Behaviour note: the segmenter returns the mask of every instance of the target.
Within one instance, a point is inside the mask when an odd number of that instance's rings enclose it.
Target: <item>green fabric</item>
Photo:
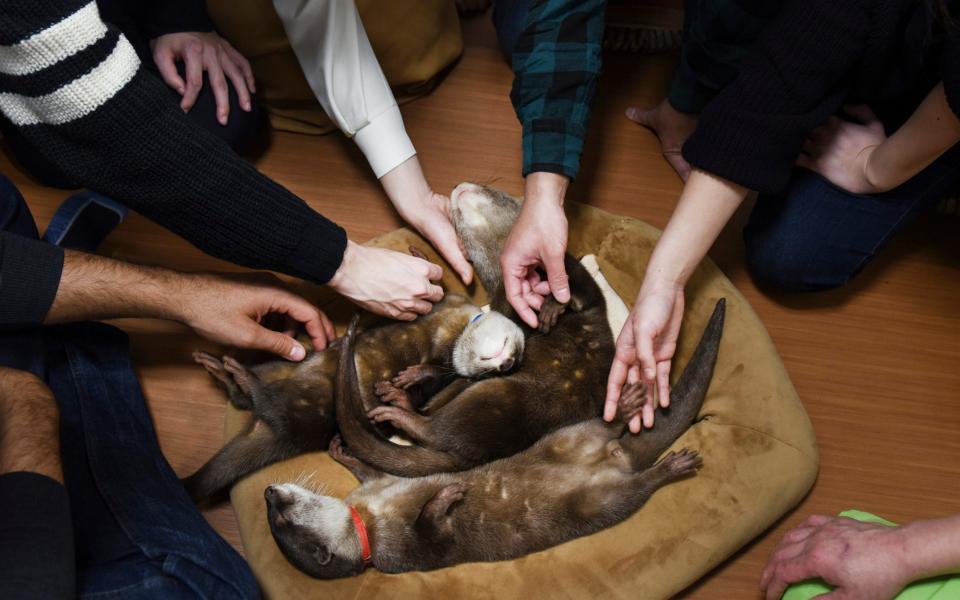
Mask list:
[[[541,0],[531,8],[524,27],[513,49],[512,62],[515,77],[511,93],[511,99],[522,126],[523,176],[533,172],[553,172],[575,179],[578,173],[587,125],[600,71],[606,0]]]
[[[903,590],[894,600],[955,600],[960,598],[960,576],[942,576],[913,583]],[[821,580],[813,580],[789,586],[781,600],[808,600],[831,591],[834,588]],[[856,510],[846,510],[839,515],[863,522],[876,523],[891,526],[898,525],[870,513]]]

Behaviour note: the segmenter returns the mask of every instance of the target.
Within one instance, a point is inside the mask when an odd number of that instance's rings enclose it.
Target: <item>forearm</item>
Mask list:
[[[179,307],[183,306],[192,276],[161,268],[129,264],[104,257],[69,250],[65,252],[59,288],[44,323],[53,324],[90,320],[131,317],[141,317],[183,320]]]
[[[676,209],[655,248],[647,268],[643,288],[656,284],[683,287],[747,194],[746,188],[702,171],[695,169],[685,185]]]
[[[383,175],[380,180],[385,192],[402,217],[408,222],[413,222],[417,216],[416,212],[421,206],[421,202],[428,198],[433,192],[426,179],[418,159],[415,154]]]
[[[911,581],[944,574],[960,573],[960,515],[955,515],[950,517],[916,521],[903,526],[898,530],[903,537],[901,559],[907,567]]]
[[[948,104],[943,84],[941,83],[934,88],[904,125],[882,143],[873,149],[864,149],[871,152],[865,163],[865,177],[877,191],[888,191],[904,183],[920,172],[953,146],[960,142],[960,120]]]
[[[316,0],[306,3],[299,0],[273,0],[274,7],[283,24],[285,31],[311,89],[327,114],[347,136],[352,137],[366,157],[378,179],[414,155],[415,150],[405,130],[398,106],[368,39],[354,2],[342,2],[338,0]]]

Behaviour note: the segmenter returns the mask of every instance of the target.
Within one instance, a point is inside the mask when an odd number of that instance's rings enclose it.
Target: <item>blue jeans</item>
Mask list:
[[[956,145],[908,182],[888,192],[874,195],[852,194],[835,186],[817,174],[798,168],[788,189],[780,195],[760,195],[744,233],[749,271],[761,286],[789,291],[814,291],[835,288],[845,284],[862,270],[891,239],[925,210],[931,208],[960,185],[960,145]]]
[[[195,507],[162,454],[142,392],[130,362],[127,336],[116,328],[98,323],[79,323],[0,334],[0,365],[34,373],[50,385],[60,410],[61,454],[74,531],[78,597],[83,598],[235,599],[260,597],[258,586],[247,564],[209,525]],[[0,180],[0,228],[36,238],[37,231],[27,207],[8,180]]]

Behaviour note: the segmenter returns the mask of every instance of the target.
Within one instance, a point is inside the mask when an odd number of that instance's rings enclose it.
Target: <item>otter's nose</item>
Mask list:
[[[269,503],[273,504],[277,498],[278,495],[275,486],[271,485],[265,489],[264,494],[265,500]]]
[[[514,365],[515,361],[513,357],[508,357],[499,365],[498,370],[501,372],[506,372],[510,370]]]

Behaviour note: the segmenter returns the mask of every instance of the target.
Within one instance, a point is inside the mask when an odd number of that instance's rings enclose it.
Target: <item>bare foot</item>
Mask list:
[[[687,180],[691,171],[691,167],[682,156],[681,150],[685,142],[696,129],[698,116],[679,112],[665,99],[652,109],[642,109],[638,107],[631,107],[627,109],[626,116],[631,120],[653,131],[660,140],[662,153],[665,158],[678,174],[683,181]]]

